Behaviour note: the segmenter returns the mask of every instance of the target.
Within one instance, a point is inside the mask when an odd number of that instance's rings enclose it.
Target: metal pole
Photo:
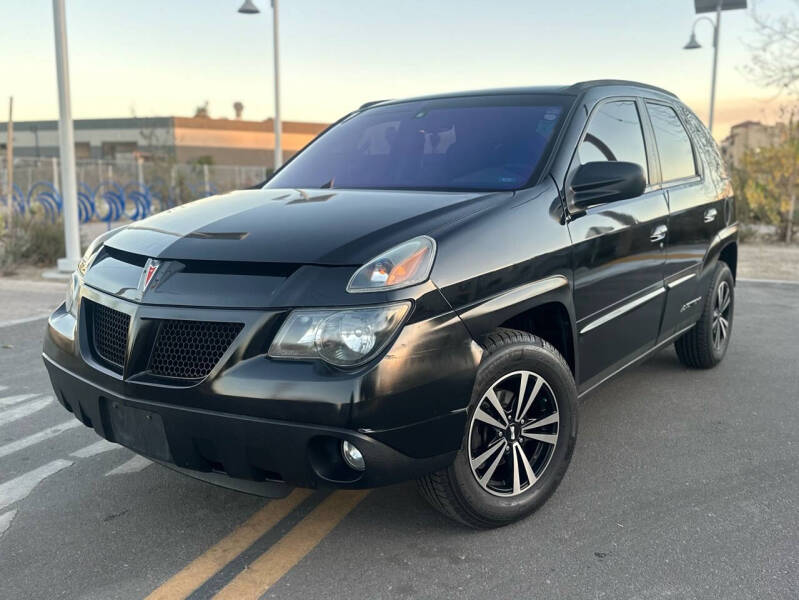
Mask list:
[[[59,190],[60,190],[58,178],[58,162],[56,157],[52,157],[51,161],[52,171],[53,187],[56,192],[60,193]]]
[[[144,189],[143,162],[143,159],[140,155],[137,158],[137,176],[138,184],[142,193],[143,193]]]
[[[788,137],[789,147],[793,149],[792,165],[790,177],[788,185],[789,207],[787,218],[785,240],[787,244],[791,243],[793,232],[793,217],[796,209],[797,195],[797,179],[799,163],[799,138],[796,137],[799,133],[799,126],[794,119],[795,112],[792,111],[789,119],[788,128]]]
[[[280,79],[279,70],[279,33],[278,0],[272,0],[273,14],[273,32],[274,54],[274,74],[275,96],[274,135],[275,142],[274,155],[274,166],[275,172],[282,164],[282,125],[280,111],[280,88],[279,83]]]
[[[64,224],[66,257],[58,260],[58,271],[71,272],[76,269],[80,258],[80,241],[78,219],[77,188],[75,168],[74,143],[74,134],[71,108],[67,42],[64,0],[53,0],[56,60],[59,101],[59,140],[62,177],[62,213]]]
[[[716,15],[716,22],[714,28],[714,36],[713,40],[714,52],[712,72],[711,94],[710,98],[709,121],[708,128],[712,134],[714,119],[715,95],[716,91],[717,69],[719,46],[720,29],[722,12],[722,0],[718,0]]]
[[[180,189],[177,185],[177,165],[172,164],[170,171],[170,191],[174,190],[175,197],[177,201],[176,204],[181,204],[181,196]]]
[[[11,231],[14,208],[13,204],[14,192],[14,177],[13,141],[13,97],[9,97],[9,113],[7,131],[7,212],[8,221],[7,226]]]

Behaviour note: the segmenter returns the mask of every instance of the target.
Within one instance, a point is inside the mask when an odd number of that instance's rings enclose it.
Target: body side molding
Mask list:
[[[690,280],[696,276],[696,272],[693,272],[686,275],[680,277],[667,283],[667,288],[671,289],[680,285]]]
[[[626,313],[656,297],[662,294],[667,290],[664,286],[659,288],[635,299],[619,307],[592,321],[580,330],[581,335],[586,333]]]
[[[675,333],[631,360],[597,382],[592,384],[586,388],[578,391],[578,398],[582,398],[589,393],[628,368],[644,360],[669,344],[694,327],[695,324],[691,324]]]

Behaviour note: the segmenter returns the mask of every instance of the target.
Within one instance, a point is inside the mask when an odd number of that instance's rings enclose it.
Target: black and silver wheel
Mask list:
[[[680,361],[688,367],[705,369],[714,367],[724,358],[730,341],[732,330],[734,307],[734,281],[729,267],[724,262],[719,262],[705,296],[702,315],[695,326],[675,342],[675,348]]]
[[[557,399],[545,379],[532,371],[523,370],[510,373],[501,377],[491,385],[480,400],[476,409],[472,414],[468,436],[468,452],[470,465],[473,474],[479,483],[487,492],[500,496],[516,496],[528,490],[541,476],[547,467],[557,445],[559,417]]]
[[[419,485],[422,494],[436,508],[448,516],[473,527],[488,528],[509,524],[535,511],[555,490],[567,469],[576,439],[577,425],[577,407],[576,390],[571,372],[563,357],[547,342],[533,335],[515,330],[500,329],[488,337],[485,357],[478,373],[469,409],[462,447],[451,467],[421,478]]]
[[[726,280],[722,280],[719,284],[713,299],[713,310],[711,330],[711,335],[714,349],[720,353],[726,346],[731,329],[732,301],[732,288]]]

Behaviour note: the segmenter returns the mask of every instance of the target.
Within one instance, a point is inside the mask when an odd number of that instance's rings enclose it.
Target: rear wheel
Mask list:
[[[678,357],[683,364],[691,368],[704,369],[715,367],[725,357],[732,331],[734,307],[734,281],[729,267],[724,262],[718,262],[713,278],[705,296],[702,315],[696,325],[677,340],[675,346]]]
[[[478,373],[469,409],[463,444],[451,467],[419,479],[420,492],[435,508],[450,517],[475,528],[489,528],[509,524],[535,511],[555,490],[567,469],[575,443],[577,428],[577,394],[572,374],[564,360],[554,347],[536,336],[516,330],[500,329],[488,336],[485,358]]]

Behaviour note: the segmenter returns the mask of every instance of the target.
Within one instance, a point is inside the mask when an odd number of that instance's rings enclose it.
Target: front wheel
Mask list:
[[[475,528],[490,528],[506,525],[525,517],[541,506],[556,489],[568,467],[576,439],[577,427],[577,393],[571,371],[563,358],[552,345],[534,335],[510,329],[499,329],[488,337],[485,357],[478,373],[469,408],[462,446],[451,466],[419,480],[419,489],[431,505],[449,517]]]
[[[688,367],[699,369],[709,369],[719,364],[726,354],[732,331],[734,308],[734,281],[729,267],[724,262],[718,262],[712,280],[704,299],[703,312],[695,326],[675,342],[675,347],[679,360]]]

